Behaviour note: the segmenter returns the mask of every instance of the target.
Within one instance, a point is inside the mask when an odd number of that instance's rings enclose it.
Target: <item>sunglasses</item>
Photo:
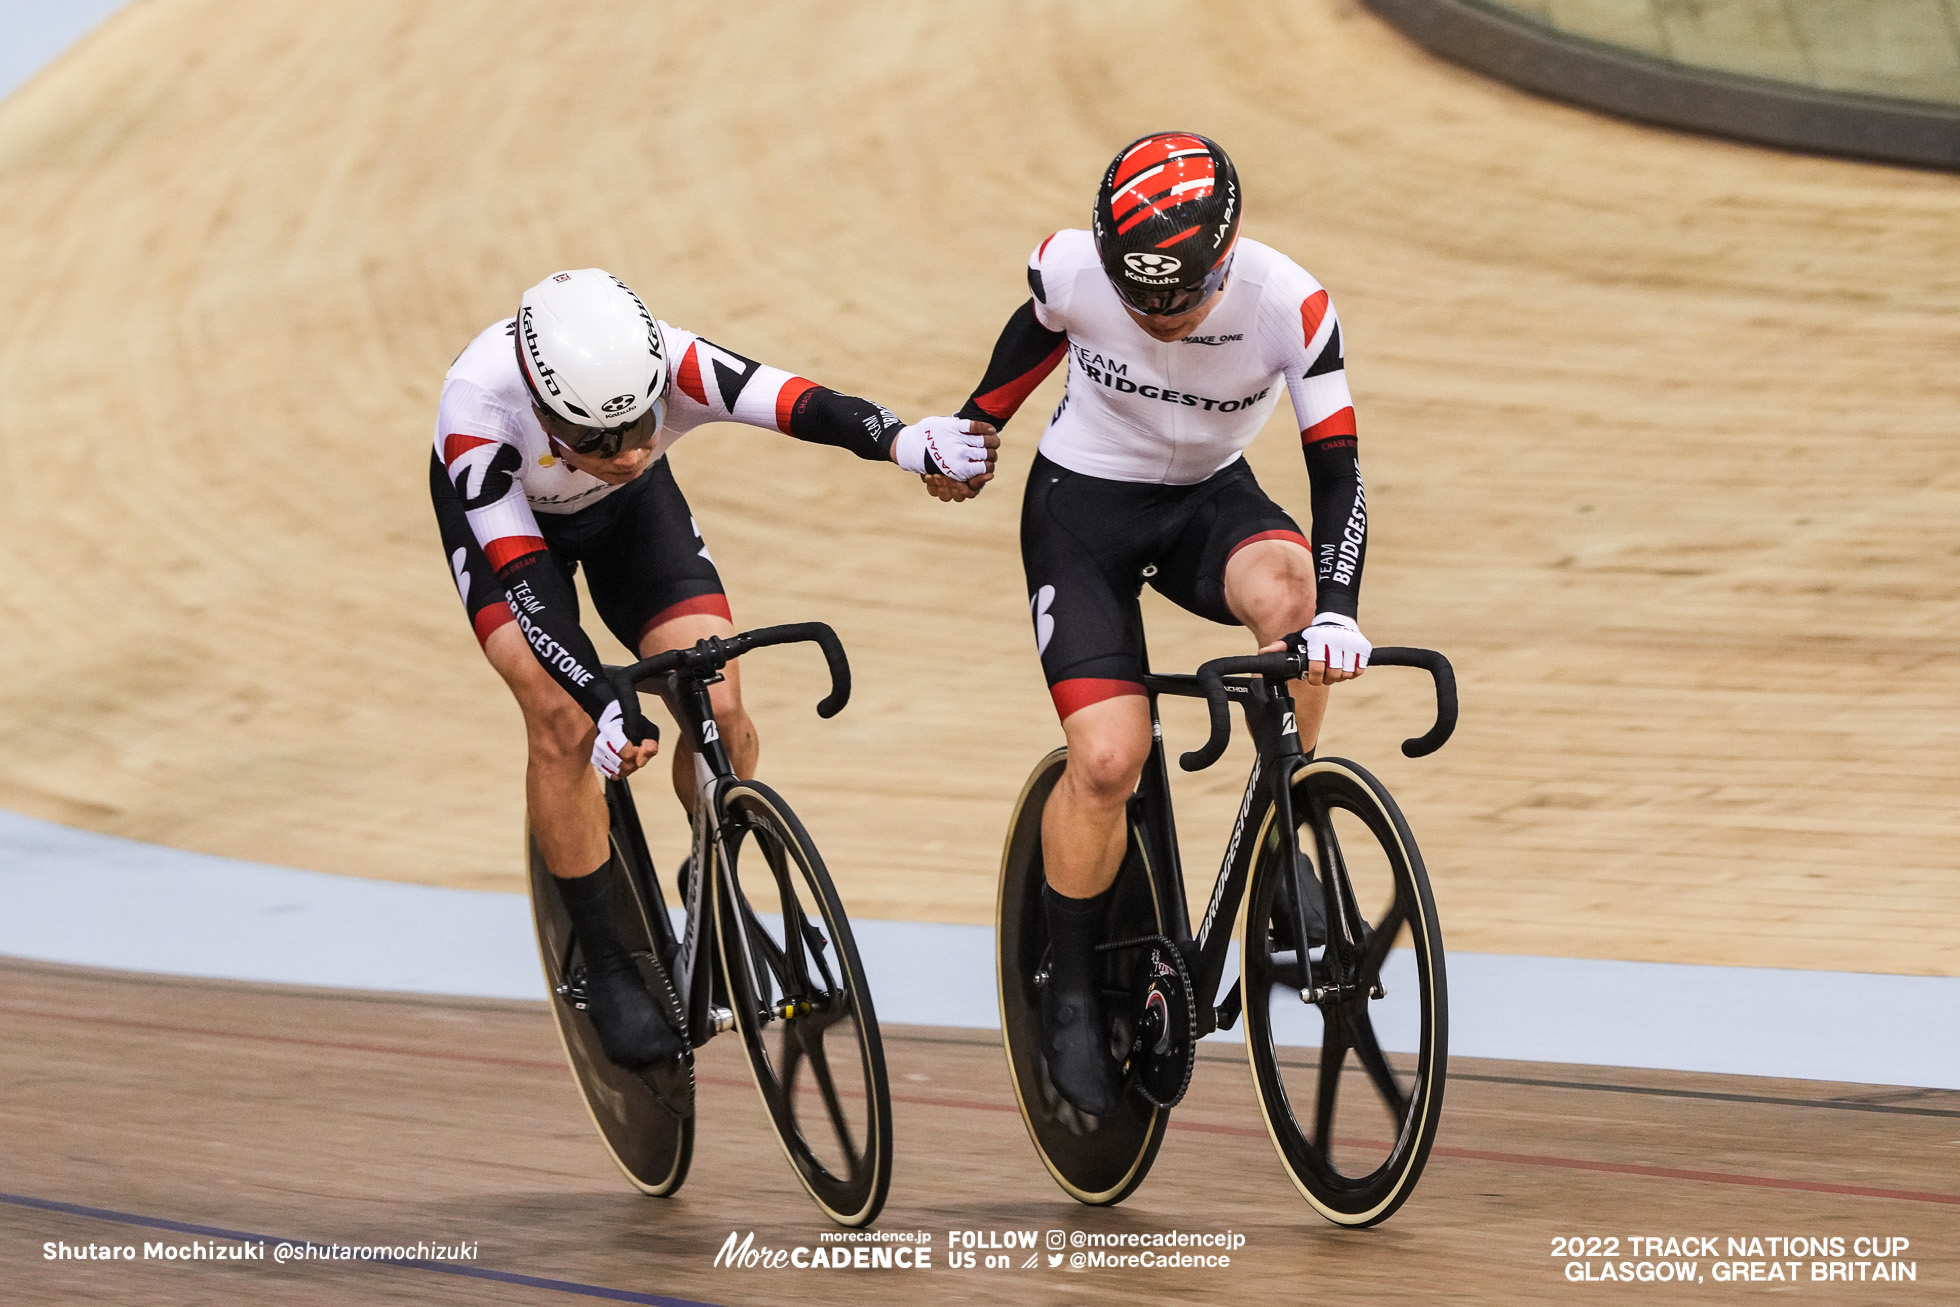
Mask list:
[[[541,426],[552,438],[579,454],[604,459],[613,458],[624,450],[641,448],[651,443],[664,419],[664,400],[656,399],[650,408],[638,418],[619,427],[597,428],[572,422],[533,400],[533,409]]]

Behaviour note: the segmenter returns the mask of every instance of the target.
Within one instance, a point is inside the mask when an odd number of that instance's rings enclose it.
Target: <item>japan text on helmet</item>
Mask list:
[[[1136,312],[1153,316],[1169,316],[1195,309],[1226,280],[1239,226],[1242,205],[1236,169],[1220,146],[1198,135],[1173,132],[1149,135],[1120,150],[1104,176],[1094,207],[1094,238],[1104,270],[1120,297]]]
[[[577,452],[604,457],[650,442],[664,418],[669,368],[658,326],[641,299],[618,278],[598,268],[556,272],[524,292],[515,326],[518,363],[542,426],[553,437]]]

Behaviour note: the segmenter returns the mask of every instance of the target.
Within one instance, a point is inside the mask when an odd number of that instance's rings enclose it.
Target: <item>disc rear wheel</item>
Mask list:
[[[652,1196],[673,1195],[687,1177],[693,1144],[693,1055],[690,1049],[677,1064],[637,1071],[620,1067],[607,1059],[582,1004],[583,955],[543,858],[527,828],[526,841],[532,906],[551,1008],[570,1066],[592,1119],[611,1156],[634,1186]],[[679,1001],[657,956],[650,912],[663,910],[651,883],[652,869],[639,862],[619,823],[633,818],[629,798],[624,808],[612,801],[615,859],[606,871],[618,929],[656,1001],[662,1003],[677,1031],[684,1024]]]
[[[1065,747],[1046,756],[1031,774],[1013,815],[1004,854],[997,908],[998,980],[1005,1049],[1021,1113],[1039,1157],[1063,1191],[1087,1205],[1119,1203],[1142,1182],[1155,1158],[1167,1128],[1169,1112],[1127,1087],[1116,1111],[1101,1117],[1086,1116],[1061,1097],[1050,1078],[1042,1051],[1039,980],[1048,960],[1049,938],[1042,892],[1045,883],[1040,836],[1043,811],[1067,761]],[[1111,942],[1160,935],[1164,929],[1144,859],[1133,831],[1103,936]],[[1105,1009],[1111,1020],[1112,1053],[1121,1061],[1131,1043],[1130,1014],[1146,950],[1131,947],[1103,954]]]

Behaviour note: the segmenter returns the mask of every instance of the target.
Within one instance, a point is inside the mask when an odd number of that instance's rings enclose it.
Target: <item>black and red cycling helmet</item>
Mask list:
[[[1222,285],[1228,272],[1240,221],[1242,205],[1236,170],[1222,148],[1206,138],[1189,133],[1169,132],[1142,137],[1119,152],[1107,170],[1096,198],[1093,232],[1102,266],[1119,296],[1136,312],[1151,316],[1170,316],[1193,310]]]

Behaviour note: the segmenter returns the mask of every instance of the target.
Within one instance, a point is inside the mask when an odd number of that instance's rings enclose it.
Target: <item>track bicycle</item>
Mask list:
[[[1041,1160],[1064,1191],[1087,1205],[1120,1203],[1144,1180],[1193,1073],[1198,1039],[1246,1019],[1245,1041],[1265,1124],[1288,1176],[1313,1208],[1336,1225],[1363,1227],[1385,1220],[1409,1197],[1428,1157],[1440,1118],[1447,1059],[1447,1001],[1442,938],[1424,864],[1405,819],[1382,783],[1353,761],[1312,757],[1300,744],[1288,682],[1305,674],[1302,655],[1287,650],[1208,661],[1194,675],[1144,674],[1152,722],[1152,747],[1127,813],[1128,839],[1100,949],[1113,1055],[1124,1072],[1124,1094],[1113,1113],[1089,1117],[1059,1096],[1041,1053],[1040,997],[1049,966],[1041,839],[1042,813],[1067,761],[1062,747],[1037,764],[1017,803],[1004,850],[997,911],[998,979],[1005,1048],[1022,1117]],[[1186,904],[1158,704],[1161,695],[1201,697],[1209,704],[1211,738],[1179,759],[1187,772],[1215,763],[1230,739],[1232,702],[1240,706],[1257,751],[1211,897],[1194,937]],[[1438,705],[1433,727],[1401,746],[1410,758],[1432,753],[1451,736],[1457,716],[1454,674],[1446,658],[1432,650],[1375,648],[1369,667],[1414,666],[1431,673]],[[1232,928],[1245,902],[1239,977],[1220,1000]]]
[[[698,787],[680,893],[685,927],[676,935],[628,784],[613,779],[604,786],[611,823],[613,900],[626,919],[617,924],[648,987],[689,1049],[678,1062],[631,1071],[607,1060],[586,1011],[585,968],[577,939],[537,847],[527,830],[532,905],[556,1023],[577,1083],[601,1138],[628,1179],[646,1195],[672,1196],[687,1178],[694,1133],[693,1049],[731,1028],[738,1033],[770,1123],[800,1181],[827,1217],[849,1228],[874,1220],[887,1196],[893,1163],[889,1082],[872,998],[847,918],[817,848],[789,806],[767,785],[735,776],[707,692],[734,658],[767,646],[813,641],[822,649],[832,685],[817,711],[826,720],[844,708],[851,690],[848,662],[834,631],[823,623],[800,623],[709,639],[605,672],[618,693],[626,736],[636,742],[659,735],[638,707],[639,692],[658,692],[694,744]]]

